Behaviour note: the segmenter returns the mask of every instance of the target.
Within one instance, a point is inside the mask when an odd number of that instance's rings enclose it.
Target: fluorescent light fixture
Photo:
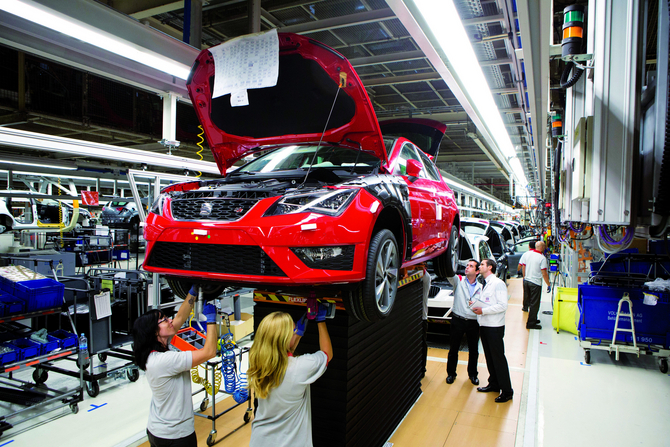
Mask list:
[[[470,104],[486,128],[493,142],[497,146],[499,156],[504,157],[503,163],[517,155],[514,149],[495,101],[483,73],[455,6],[453,0],[402,0],[406,5],[413,4],[416,8],[407,8],[411,11],[418,11],[434,37],[436,42],[444,53],[447,59],[447,67],[454,80],[459,83]],[[527,180],[523,171],[512,170],[514,175],[520,184],[527,185]],[[389,5],[396,11],[398,1],[391,1]]]
[[[0,164],[6,164],[25,166],[30,166],[54,169],[73,170],[77,170],[77,166],[75,162],[71,161],[46,158],[41,158],[21,156],[5,155],[0,155]]]
[[[158,153],[152,153],[145,151],[104,144],[25,131],[0,126],[0,145],[22,148],[28,148],[108,160],[117,160],[125,162],[178,169],[221,175],[215,163]]]
[[[113,53],[185,80],[189,75],[190,67],[186,65],[168,58],[94,27],[30,0],[1,0],[0,9],[27,20]]]

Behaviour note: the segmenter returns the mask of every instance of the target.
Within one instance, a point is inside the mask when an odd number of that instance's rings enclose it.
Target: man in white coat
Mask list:
[[[479,300],[469,302],[473,311],[477,316],[480,327],[480,335],[489,372],[488,386],[476,388],[480,392],[501,392],[495,400],[499,404],[511,400],[513,396],[508,364],[505,355],[504,347],[505,315],[507,308],[508,295],[505,283],[495,276],[497,266],[495,261],[491,259],[484,259],[480,265],[480,273],[484,279],[485,283]]]

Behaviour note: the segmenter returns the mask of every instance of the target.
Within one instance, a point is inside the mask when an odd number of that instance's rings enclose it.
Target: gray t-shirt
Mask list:
[[[176,439],[186,437],[195,431],[190,372],[192,364],[192,355],[191,351],[177,352],[170,351],[166,352],[154,352],[149,355],[146,366],[146,377],[152,391],[152,397],[147,428],[154,436],[167,439]]]
[[[307,354],[296,357],[290,357],[286,373],[282,383],[277,387],[272,389],[266,399],[258,399],[258,408],[252,424],[250,447],[312,447],[311,401],[310,396],[310,384],[314,382],[325,372],[328,360],[326,355],[322,350],[312,354]]]

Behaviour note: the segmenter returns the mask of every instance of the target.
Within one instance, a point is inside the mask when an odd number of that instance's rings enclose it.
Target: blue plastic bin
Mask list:
[[[23,360],[31,358],[40,355],[40,345],[34,341],[24,338],[11,340],[10,344],[17,348],[18,356],[18,360]]]
[[[661,292],[657,305],[653,306],[643,304],[643,290],[639,288],[630,288],[610,287],[584,284],[578,286],[578,301],[581,314],[579,329],[581,340],[594,339],[611,341],[614,329],[618,304],[624,293],[628,293],[633,305],[632,311],[634,316],[636,343],[645,345],[652,344],[666,347],[670,346],[670,294]],[[628,332],[617,332],[617,342],[632,342],[632,334]],[[619,321],[619,328],[630,330],[631,326],[629,317],[621,317]],[[623,304],[622,309],[623,314],[628,312],[628,304]]]
[[[64,349],[72,347],[78,345],[78,339],[77,335],[67,331],[60,329],[49,333],[48,335],[52,336],[57,339],[58,339],[60,343],[60,347]]]
[[[23,312],[25,305],[23,301],[10,295],[2,294],[0,297],[0,316],[5,316],[19,314]]]
[[[47,342],[45,343],[31,338],[30,340],[38,344],[40,348],[39,355],[44,355],[54,351],[60,348],[60,339],[53,336],[47,334]]]
[[[0,291],[6,292],[6,293],[11,295],[14,293],[15,283],[15,282],[1,276],[0,277]]]
[[[15,291],[14,295],[25,302],[25,311],[30,312],[57,307],[63,303],[64,289],[64,285],[50,278],[17,282],[15,287]]]
[[[7,343],[0,344],[1,347],[7,347],[11,349],[11,351],[0,353],[0,365],[5,365],[14,362],[18,360],[17,355],[17,348]]]

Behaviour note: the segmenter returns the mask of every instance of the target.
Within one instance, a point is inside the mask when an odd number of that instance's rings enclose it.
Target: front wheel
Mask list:
[[[401,263],[398,247],[395,237],[389,229],[383,229],[373,236],[369,247],[366,271],[366,277],[358,288],[352,291],[348,305],[352,307],[350,311],[360,319],[371,322],[377,321],[387,317],[391,312],[396,298],[398,287],[398,276]]]
[[[447,250],[433,260],[434,270],[436,274],[439,278],[444,279],[456,275],[459,258],[458,252],[459,242],[459,227],[454,223],[452,225]]]

